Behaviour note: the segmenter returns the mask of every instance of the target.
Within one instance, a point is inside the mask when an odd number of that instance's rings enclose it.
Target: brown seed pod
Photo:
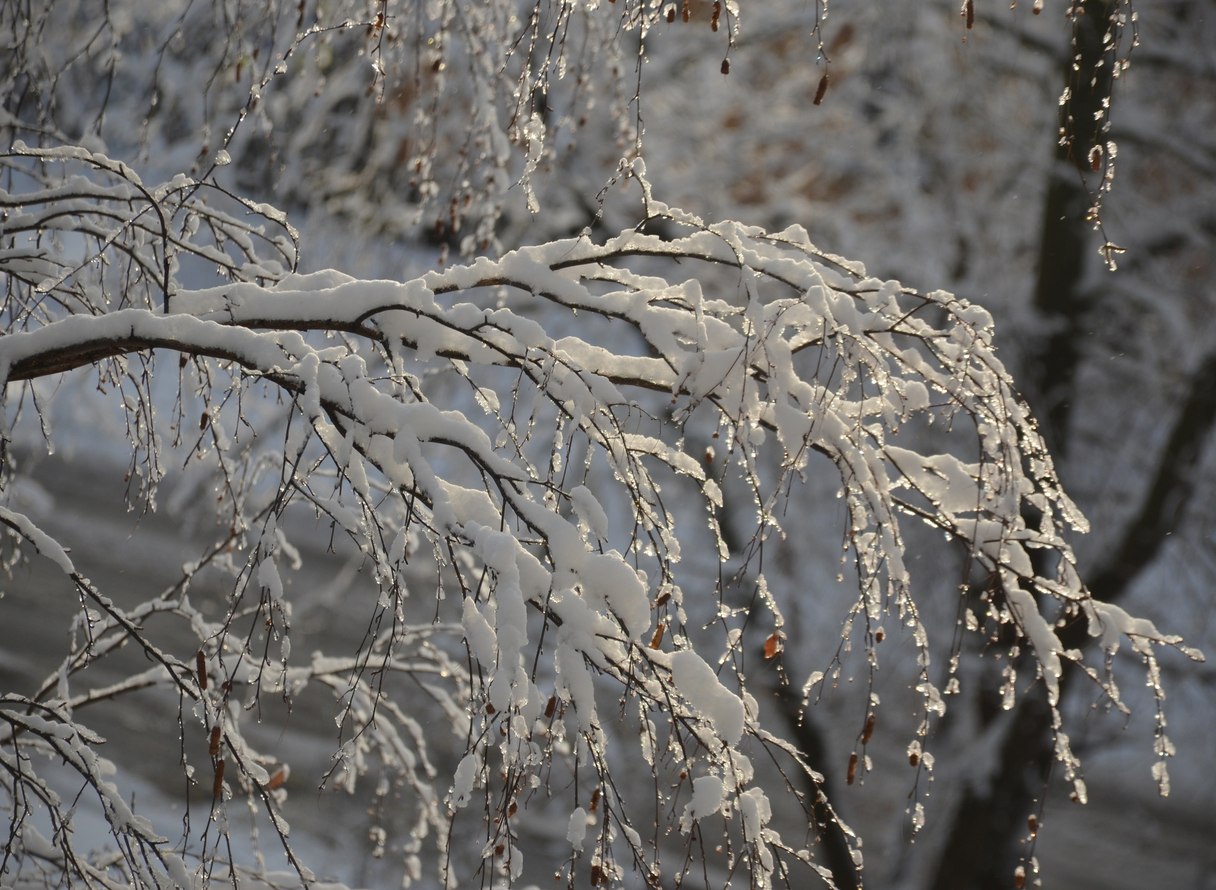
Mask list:
[[[551,695],[549,698],[545,708],[544,714],[546,718],[552,718],[556,708],[557,699],[555,695]]]
[[[1036,838],[1037,836],[1039,824],[1037,816],[1034,814],[1030,814],[1027,819],[1029,832],[1031,838]]]
[[[858,762],[858,754],[854,751],[850,756],[846,777],[846,784],[851,786],[854,782],[856,777]]]
[[[965,20],[965,25],[968,30],[973,29],[975,15],[974,12],[974,5],[973,0],[965,0],[964,4],[963,13]]]
[[[868,744],[872,736],[875,727],[876,719],[876,712],[871,711],[867,716],[861,737],[861,742],[863,745]]]
[[[730,63],[729,59],[723,59],[720,70],[723,75],[728,75],[730,72]]]
[[[690,21],[691,17],[691,0],[683,0],[681,13],[682,21],[686,23]]]
[[[650,642],[650,647],[652,650],[656,650],[660,648],[663,638],[665,630],[665,623],[660,622],[655,631]]]
[[[597,787],[592,793],[590,801],[590,812],[596,812],[600,798],[600,789]]]
[[[220,725],[216,724],[210,729],[209,746],[209,756],[214,759],[219,755],[222,737],[222,731]]]
[[[710,23],[712,31],[717,32],[719,28],[719,22],[722,9],[721,0],[715,0]]]
[[[821,77],[819,81],[813,101],[814,106],[819,106],[822,102],[827,90],[829,82],[829,75],[825,72]]]
[[[1096,172],[1101,169],[1103,153],[1101,146],[1095,145],[1090,150],[1088,158],[1091,169]]]
[[[674,5],[667,8],[666,18],[668,23],[673,23],[675,20],[676,13]]]
[[[198,684],[200,691],[205,691],[208,686],[208,679],[206,667],[206,661],[204,652],[200,649],[196,654],[196,673]]]
[[[1025,867],[1022,865],[1018,865],[1015,869],[1013,882],[1015,890],[1022,890],[1025,886],[1026,876]]]
[[[908,756],[909,764],[914,767],[918,766],[920,759],[920,754],[916,751],[911,751]]]
[[[225,765],[225,760],[221,759],[216,762],[213,784],[213,800],[218,801],[222,799]]]

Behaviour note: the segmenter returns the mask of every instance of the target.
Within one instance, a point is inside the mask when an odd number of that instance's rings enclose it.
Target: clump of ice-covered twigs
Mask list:
[[[292,261],[282,237],[184,201],[196,184],[144,187],[124,168],[95,155],[18,152],[41,166],[69,162],[93,168],[82,181],[38,182],[17,201],[24,218],[52,207],[98,221],[85,263],[72,267],[35,224],[5,232],[6,332],[0,341],[7,423],[42,379],[91,369],[122,392],[133,447],[192,468],[216,519],[215,543],[144,611],[123,610],[77,572],[66,550],[26,515],[4,508],[10,533],[69,575],[86,611],[78,647],[9,725],[8,813],[11,845],[42,845],[26,799],[40,789],[26,744],[91,750],[70,709],[93,703],[85,677],[122,639],[136,642],[154,663],[107,702],[152,682],[173,693],[181,773],[206,801],[203,831],[185,830],[186,855],[171,863],[204,879],[235,870],[226,811],[237,795],[266,817],[301,882],[313,880],[307,858],[293,849],[282,810],[288,766],[259,751],[251,716],[318,686],[335,694],[337,754],[320,782],[349,790],[375,780],[374,854],[398,856],[407,881],[433,860],[447,886],[521,879],[532,857],[574,882],[619,885],[633,869],[655,885],[697,869],[716,883],[795,884],[806,869],[831,882],[810,830],[790,831],[778,808],[826,812],[860,864],[860,846],[834,815],[821,777],[778,720],[746,634],[748,615],[703,581],[705,565],[739,567],[722,523],[727,487],[748,491],[757,519],[754,543],[781,532],[783,510],[809,510],[803,483],[812,461],[834,468],[847,511],[843,533],[858,589],[850,617],[873,629],[892,616],[914,641],[922,743],[945,706],[921,599],[906,566],[905,524],[911,517],[945,531],[989,577],[985,619],[1031,650],[1054,717],[1058,755],[1071,779],[1077,774],[1058,706],[1061,674],[1083,654],[1060,644],[1059,622],[1086,619],[1108,652],[1126,640],[1154,667],[1153,646],[1179,641],[1090,598],[1077,572],[1068,534],[1086,524],[1062,490],[1034,423],[994,350],[989,314],[944,292],[918,293],[815,248],[800,227],[773,234],[732,222],[708,224],[647,199],[645,223],[598,243],[586,234],[428,273],[408,282],[358,280],[333,270],[300,275],[256,259],[259,242]],[[342,615],[355,623],[348,652],[293,651],[301,540],[311,529],[359,568],[341,588]],[[111,819],[118,856],[85,863],[64,831],[44,843],[47,860],[84,881],[135,880],[179,848]],[[221,265],[221,284],[190,290],[173,277],[182,253]],[[204,565],[227,580],[219,614],[196,607],[188,595]],[[155,642],[150,615],[170,612],[189,642]],[[778,632],[785,624],[778,596],[761,596]],[[784,783],[766,782],[759,756],[776,764]],[[1118,701],[1102,666],[1084,668]],[[154,384],[154,367],[177,379],[167,392]],[[808,694],[822,675],[792,678]],[[123,279],[105,270],[121,254]]]

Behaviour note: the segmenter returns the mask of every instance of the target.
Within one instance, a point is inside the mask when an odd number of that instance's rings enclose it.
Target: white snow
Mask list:
[[[744,728],[744,708],[742,700],[720,682],[712,669],[697,652],[686,649],[675,652],[671,657],[671,671],[674,685],[696,714],[704,718],[726,744],[733,747],[741,740]]]
[[[582,851],[589,823],[587,811],[581,806],[575,808],[569,817],[566,836],[573,849],[578,852]]]
[[[719,811],[725,799],[725,787],[720,777],[707,775],[693,779],[693,791],[690,799],[685,806],[680,821],[680,830],[686,833],[690,831],[694,822],[705,818]]]
[[[607,515],[600,503],[586,486],[580,485],[570,489],[570,498],[581,523],[597,538],[604,540],[608,538],[608,520]]]

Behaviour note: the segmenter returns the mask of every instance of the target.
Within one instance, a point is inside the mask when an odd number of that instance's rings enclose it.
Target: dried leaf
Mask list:
[[[782,638],[779,632],[773,632],[766,640],[764,644],[764,659],[771,660],[783,651],[783,643]]]

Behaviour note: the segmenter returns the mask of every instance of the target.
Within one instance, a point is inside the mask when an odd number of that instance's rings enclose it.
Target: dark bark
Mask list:
[[[1111,64],[1100,65],[1106,49],[1103,40],[1116,4],[1105,0],[1087,0],[1075,25],[1072,52],[1068,61],[1068,81],[1071,99],[1065,106],[1060,125],[1062,136],[1045,200],[1034,303],[1049,329],[1028,363],[1029,392],[1049,445],[1060,458],[1066,454],[1074,384],[1081,360],[1085,318],[1092,308],[1082,280],[1093,259],[1091,223],[1086,218],[1093,203],[1085,179],[1090,167],[1089,153],[1099,135],[1080,122],[1093,122],[1112,93]]]
[[[1012,713],[1009,728],[1001,744],[997,770],[988,788],[968,787],[964,792],[934,877],[929,885],[937,890],[983,890],[1013,887],[1014,868],[1020,859],[1020,842],[1027,832],[1027,818],[1034,809],[1035,796],[1041,791],[1051,764],[1051,729],[1050,712],[1042,698],[1025,696]]]
[[[785,684],[777,687],[775,694],[777,709],[791,731],[792,737],[810,765],[824,776],[823,784],[816,784],[807,779],[805,789],[811,802],[811,812],[815,834],[819,846],[815,851],[820,863],[830,870],[838,890],[859,890],[863,885],[861,875],[854,862],[848,840],[832,812],[827,801],[840,799],[829,787],[828,773],[825,767],[831,761],[826,742],[810,714],[804,713],[801,697],[791,686]]]
[[[1179,526],[1195,488],[1192,478],[1204,447],[1216,425],[1216,352],[1209,354],[1192,375],[1188,394],[1159,460],[1156,472],[1137,514],[1129,525],[1123,537],[1103,566],[1090,574],[1089,585],[1095,597],[1109,601],[1122,595],[1135,577],[1156,558],[1166,540]]]
[[[1053,176],[1046,198],[1035,305],[1049,326],[1041,348],[1028,364],[1027,378],[1032,399],[1046,439],[1061,459],[1066,452],[1075,377],[1082,358],[1081,329],[1089,308],[1080,288],[1087,261],[1088,229],[1077,221],[1084,218],[1088,197],[1081,183],[1061,170]]]

